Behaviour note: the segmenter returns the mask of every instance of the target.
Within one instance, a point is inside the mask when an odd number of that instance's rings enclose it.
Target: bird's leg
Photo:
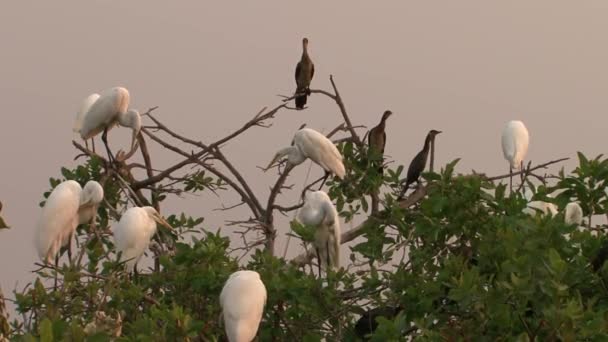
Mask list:
[[[95,147],[94,138],[91,138],[92,150],[94,153],[95,151]]]
[[[327,260],[326,276],[328,275],[328,271],[331,266],[330,260],[329,239],[326,242]]]
[[[321,279],[321,261],[322,263],[320,256],[319,249],[317,248],[315,248],[317,256],[318,264],[319,279],[320,277]]]
[[[137,281],[139,277],[139,274],[137,268],[137,264],[135,264],[133,270],[133,277],[135,281]]]
[[[102,140],[104,144],[105,145],[109,160],[110,165],[113,165],[114,161],[114,159],[108,145],[107,136],[108,131],[107,127],[106,127],[103,132],[102,136]]]
[[[57,253],[57,254],[55,257],[55,267],[54,284],[54,288],[55,292],[57,290],[58,276],[58,269],[59,257],[59,253]]]
[[[510,184],[509,182],[510,186],[510,190],[511,194],[513,192],[512,179],[512,166],[509,166],[509,172]]]
[[[72,265],[72,257],[71,244],[73,233],[70,233],[68,240],[67,250],[68,258],[70,265]]]
[[[309,96],[311,95],[311,92],[310,87],[307,87],[305,91],[306,95]]]

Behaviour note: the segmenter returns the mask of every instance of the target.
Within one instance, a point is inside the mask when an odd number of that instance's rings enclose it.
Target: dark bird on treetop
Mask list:
[[[369,131],[368,138],[368,144],[370,152],[373,150],[377,154],[383,157],[386,143],[386,133],[385,131],[386,121],[392,113],[390,110],[386,110],[383,114],[380,123]],[[378,169],[379,174],[383,174],[383,170],[382,159],[380,159],[381,164]]]
[[[441,133],[441,131],[431,130],[427,135],[425,139],[424,147],[412,160],[409,166],[407,174],[406,183],[398,198],[398,200],[402,199],[411,184],[415,182],[419,182],[419,178],[421,174],[424,170],[426,166],[428,158],[429,151],[431,144],[434,140],[435,136]]]
[[[358,337],[364,340],[368,340],[367,335],[374,333],[378,326],[377,318],[382,317],[388,320],[393,320],[403,309],[403,307],[385,306],[381,306],[383,307],[378,307],[365,312],[355,324],[355,332]]]
[[[314,65],[308,54],[308,39],[304,38],[302,42],[303,50],[301,58],[296,67],[295,74],[295,78],[297,86],[296,92],[295,103],[297,109],[303,109],[307,101],[307,96],[310,95],[310,89],[309,89],[311,81],[314,75]]]

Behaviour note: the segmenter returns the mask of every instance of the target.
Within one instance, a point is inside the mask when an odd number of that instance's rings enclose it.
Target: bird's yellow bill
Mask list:
[[[173,227],[161,216],[159,216],[157,222],[161,225],[169,229],[173,229]]]
[[[275,155],[271,161],[268,165],[264,170],[265,171],[269,170],[278,160],[280,157],[279,155]]]

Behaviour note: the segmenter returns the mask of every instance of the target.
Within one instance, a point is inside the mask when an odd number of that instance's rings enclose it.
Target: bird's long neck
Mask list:
[[[128,115],[126,114],[129,112],[125,111],[123,112],[119,112],[117,116],[117,120],[120,125],[124,127],[126,127],[130,126],[131,122],[129,121],[131,121]]]
[[[429,133],[426,137],[423,149],[427,154],[429,150],[430,149],[430,145],[432,141],[432,135],[430,134]]]
[[[310,60],[310,58],[308,52],[307,44],[303,44],[303,50],[301,58],[302,61],[309,60]]]

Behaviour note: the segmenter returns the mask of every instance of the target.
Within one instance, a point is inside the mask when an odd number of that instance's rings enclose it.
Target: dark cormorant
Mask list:
[[[303,109],[307,101],[307,97],[310,93],[310,89],[309,89],[311,81],[314,75],[314,65],[308,54],[308,39],[304,38],[302,42],[303,48],[303,52],[301,58],[296,67],[295,74],[295,78],[297,86],[296,94],[300,94],[295,99],[295,104],[297,109]]]
[[[406,183],[398,198],[399,200],[402,199],[411,184],[418,181],[421,174],[424,170],[427,163],[430,146],[434,140],[435,136],[441,133],[441,131],[431,130],[427,135],[425,139],[424,147],[412,160],[409,166],[407,174]]]
[[[383,157],[384,153],[386,142],[386,133],[385,131],[386,121],[392,113],[390,110],[386,110],[383,114],[380,123],[369,131],[368,138],[368,142],[369,150],[377,151],[375,152]],[[379,174],[383,174],[382,158],[378,170]]]

